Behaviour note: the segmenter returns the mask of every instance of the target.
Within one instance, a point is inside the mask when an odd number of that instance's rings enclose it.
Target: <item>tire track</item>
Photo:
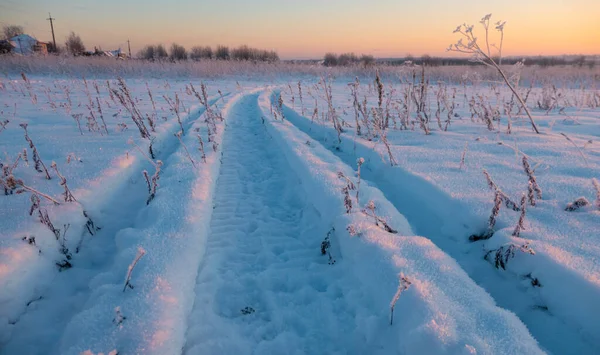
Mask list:
[[[383,163],[377,161],[372,169],[366,163],[361,170],[362,179],[380,190],[399,212],[405,216],[417,233],[431,240],[441,249],[456,260],[474,282],[489,293],[494,299],[498,306],[515,313],[528,328],[531,333],[546,351],[563,354],[593,354],[597,352],[591,340],[584,336],[576,326],[567,323],[549,312],[545,312],[535,304],[539,297],[531,288],[527,279],[519,281],[511,277],[499,276],[488,262],[484,260],[479,249],[474,245],[469,248],[456,240],[466,237],[468,228],[464,225],[464,220],[456,217],[454,210],[458,207],[450,197],[439,191],[428,182],[407,172],[398,172],[398,174],[388,174],[388,167],[380,168],[376,166]],[[331,128],[319,125],[313,131],[314,126],[309,119],[301,116],[289,107],[284,105],[284,109],[286,120],[335,155],[348,166],[354,166],[359,155],[352,141],[342,136],[342,143],[339,148],[331,147],[332,137],[337,137],[335,131]],[[429,197],[434,196],[440,200],[436,204],[426,200],[421,191],[431,191]],[[564,338],[577,340],[577,342],[565,342]]]
[[[222,164],[216,188],[215,203],[206,251],[198,274],[194,307],[189,317],[184,354],[213,353],[231,354],[238,353],[358,353],[373,349],[375,340],[365,341],[365,327],[356,324],[357,306],[361,304],[363,309],[369,306],[365,301],[348,302],[347,295],[353,295],[353,299],[364,297],[363,290],[356,286],[357,281],[339,264],[332,267],[320,253],[320,244],[327,230],[317,211],[302,194],[300,181],[262,124],[257,93],[244,96],[232,109],[225,134]]]

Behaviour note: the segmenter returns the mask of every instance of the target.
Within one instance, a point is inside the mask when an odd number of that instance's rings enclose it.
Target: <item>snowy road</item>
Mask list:
[[[348,353],[358,343],[366,345],[360,337],[354,337],[354,309],[348,301],[356,291],[350,289],[352,276],[340,274],[343,269],[328,265],[328,259],[320,254],[320,243],[327,231],[321,225],[318,213],[304,198],[299,180],[262,124],[256,95],[246,95],[232,110],[225,136],[221,171],[217,184],[213,216],[206,254],[200,269],[196,289],[195,305],[190,317],[185,354],[211,353],[215,354],[254,353]]]

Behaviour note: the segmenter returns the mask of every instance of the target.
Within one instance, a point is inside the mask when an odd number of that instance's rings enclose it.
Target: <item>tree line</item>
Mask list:
[[[273,62],[279,61],[278,52],[254,48],[244,45],[231,49],[227,46],[219,45],[214,48],[207,46],[194,46],[188,51],[184,46],[173,43],[168,52],[162,44],[154,45],[148,45],[138,52],[137,58],[152,61],[159,60],[184,61],[189,59],[195,61],[199,61],[204,59],[227,60]]]

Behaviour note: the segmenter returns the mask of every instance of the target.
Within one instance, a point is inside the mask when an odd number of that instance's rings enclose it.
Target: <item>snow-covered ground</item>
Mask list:
[[[126,89],[117,79],[17,77],[0,81],[0,160],[3,164],[0,208],[0,354],[148,353],[152,354],[401,353],[495,354],[508,353],[594,354],[600,352],[600,258],[600,206],[592,178],[600,179],[600,93],[593,88],[533,87],[526,101],[542,134],[532,133],[525,113],[510,105],[511,93],[499,85],[472,82],[459,85],[432,83],[421,117],[428,114],[429,122],[418,122],[417,103],[403,95],[419,95],[412,83],[385,82],[380,111],[376,82],[350,86],[352,77],[332,80],[330,96],[319,78],[277,82],[239,77],[205,80],[206,96],[199,79],[126,79]],[[484,168],[507,196],[518,204],[529,184],[522,165],[525,155],[542,192],[534,207],[528,204],[521,236],[512,236],[521,213],[501,206],[491,238],[471,243],[468,237],[485,233],[495,199],[482,172]],[[352,87],[368,118],[359,112],[361,135],[357,135]],[[27,133],[51,178],[47,180],[44,165],[35,170],[34,153],[21,124],[27,124]],[[591,204],[573,212],[564,209],[578,197],[585,197]],[[389,127],[376,130],[374,120],[389,111]],[[59,172],[76,201],[66,202]],[[157,166],[161,168],[154,198],[149,198]],[[500,113],[488,123],[482,115],[488,110]],[[331,120],[333,112],[343,131],[339,137]],[[47,214],[56,233],[39,220]],[[441,102],[440,127],[435,117],[437,102]],[[41,201],[29,215],[34,195]],[[503,257],[502,265],[495,262],[496,253]]]

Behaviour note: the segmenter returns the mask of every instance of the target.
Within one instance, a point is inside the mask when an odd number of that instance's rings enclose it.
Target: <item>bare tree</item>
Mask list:
[[[86,50],[82,40],[81,40],[80,36],[73,32],[71,32],[67,38],[65,44],[67,48],[68,52],[75,56],[81,55]]]
[[[3,28],[3,34],[5,39],[9,39],[22,34],[24,33],[24,30],[22,26],[16,25],[5,25]]]
[[[229,47],[220,45],[218,46],[217,46],[215,54],[216,59],[223,60],[229,60],[230,58],[230,52]]]
[[[154,58],[157,60],[164,60],[168,58],[168,56],[167,52],[165,48],[162,44],[158,44],[160,45],[155,46]]]
[[[211,47],[209,46],[196,46],[191,49],[190,54],[190,58],[193,60],[197,61],[203,59],[212,59],[213,57],[213,51]]]
[[[170,52],[170,59],[174,61],[183,61],[187,60],[187,53],[186,48],[178,44],[174,43],[171,45]]]
[[[138,53],[137,57],[142,59],[149,60],[154,60],[155,58],[155,47],[152,45],[148,45],[144,47],[138,52]]]
[[[328,67],[335,66],[337,66],[338,62],[338,58],[336,54],[332,53],[326,53],[324,57],[324,61],[323,64]]]

